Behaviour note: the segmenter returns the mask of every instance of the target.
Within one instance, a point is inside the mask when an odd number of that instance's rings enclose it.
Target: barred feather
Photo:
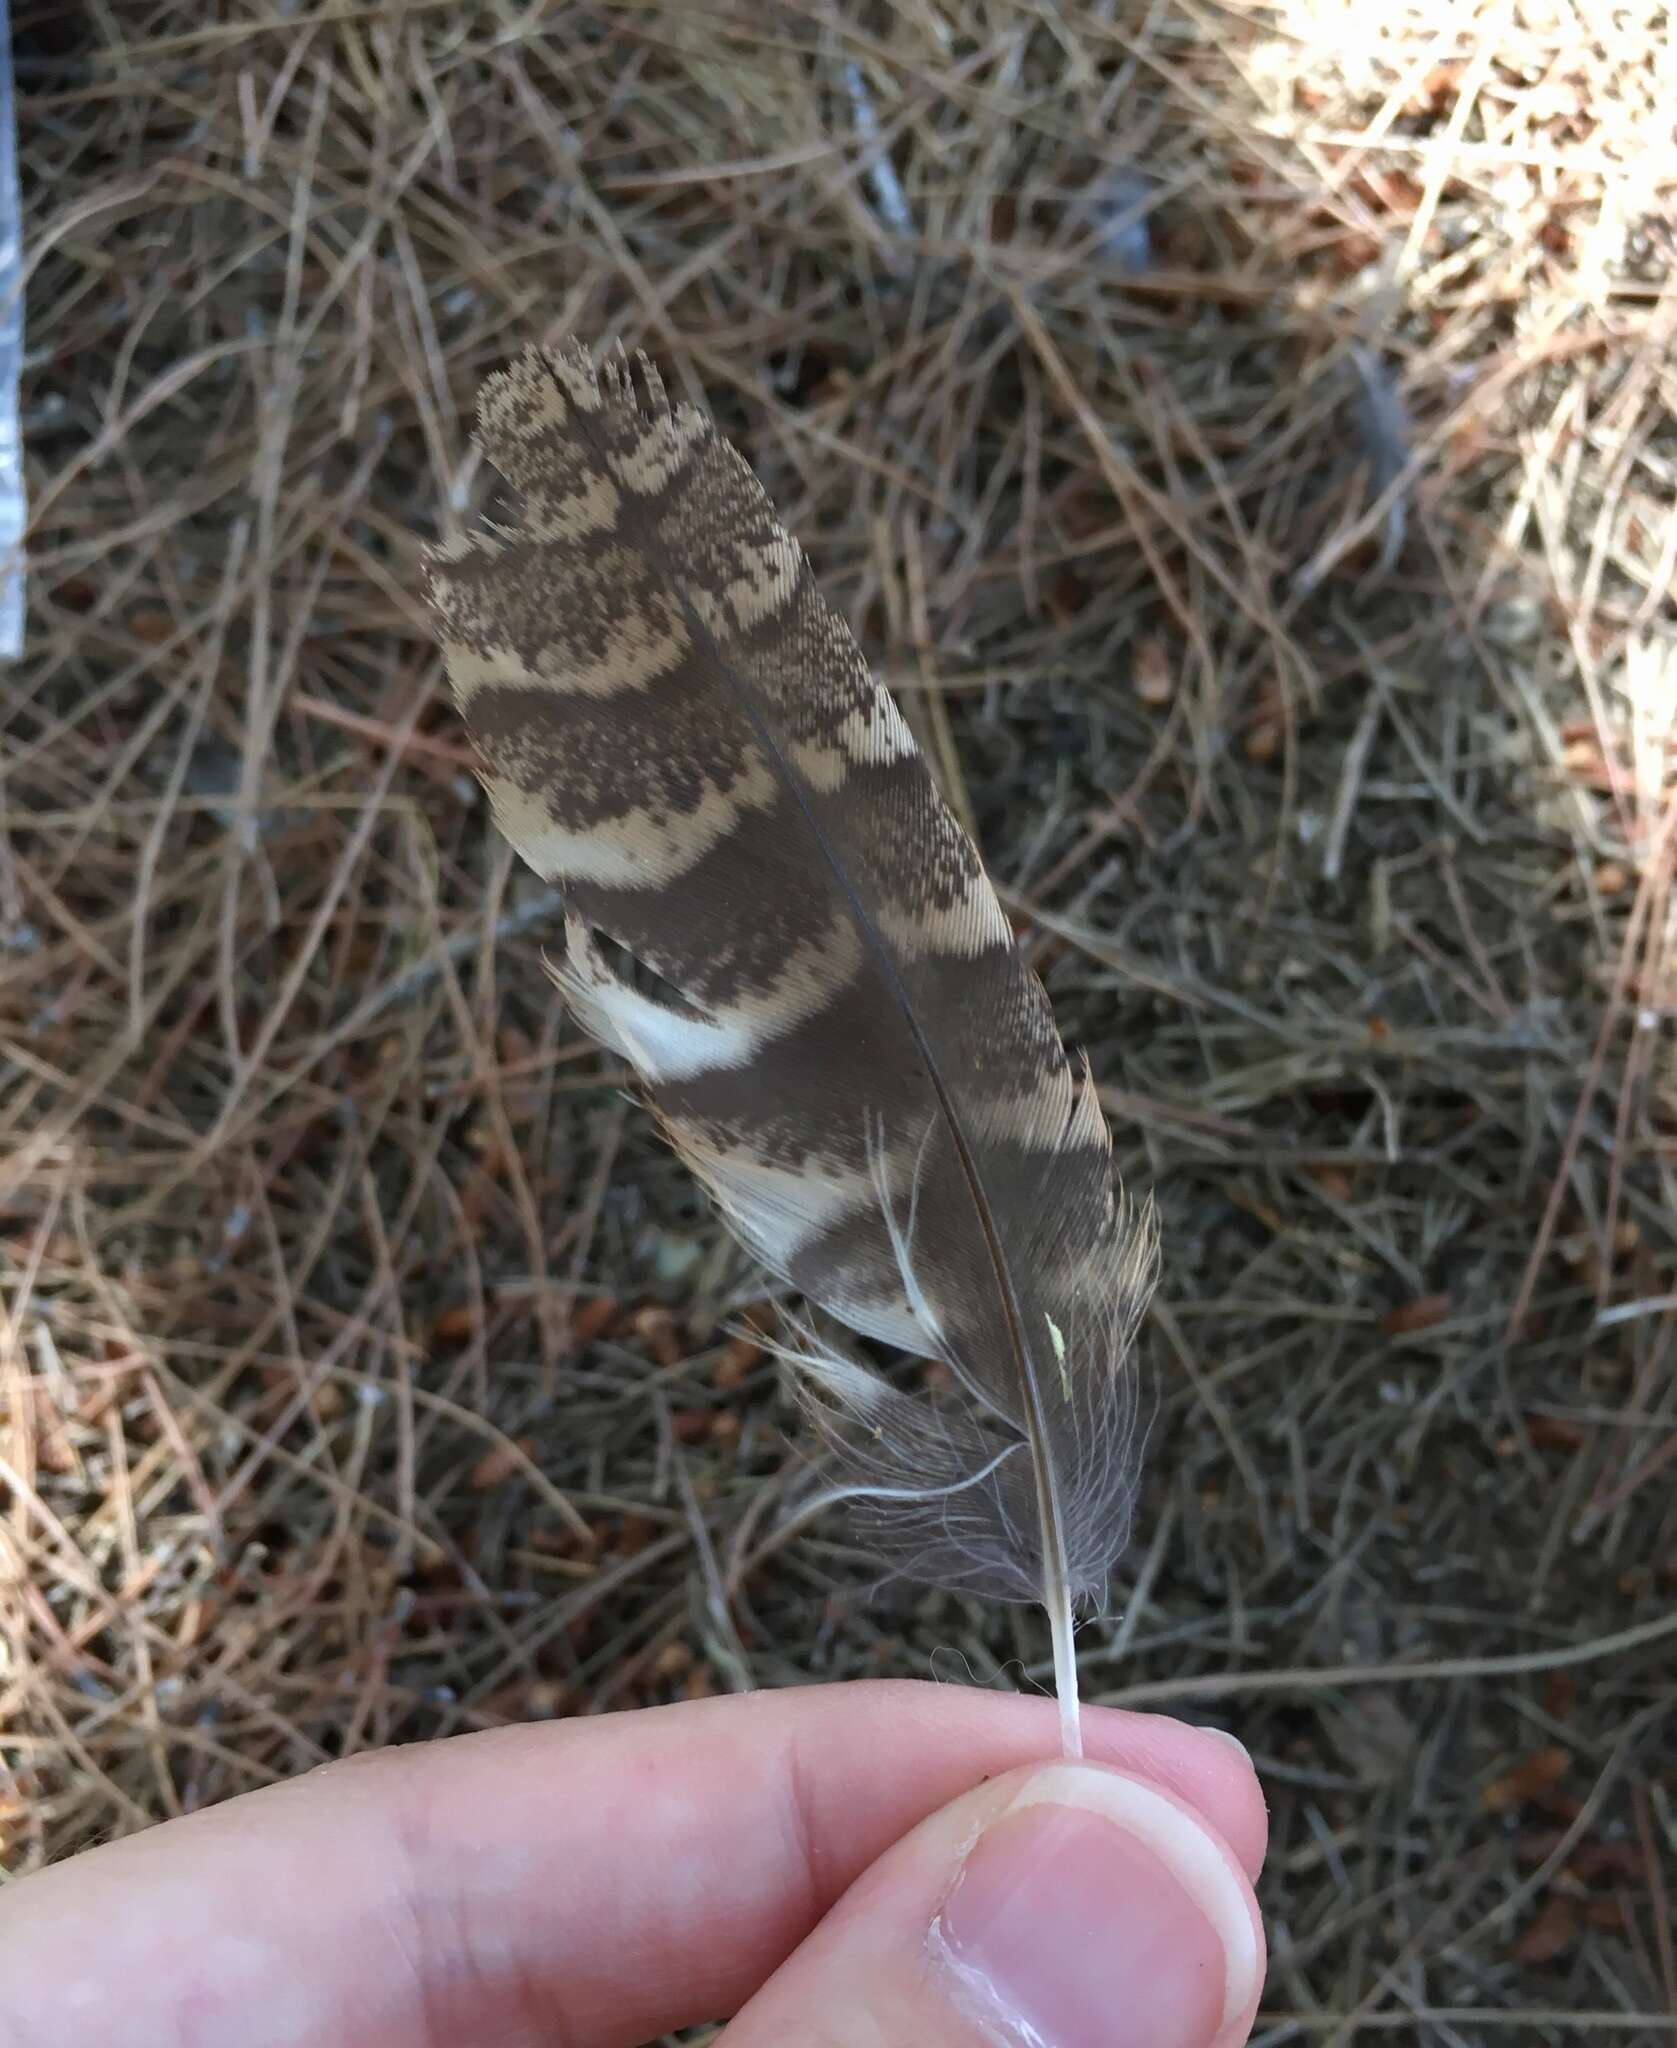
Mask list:
[[[667,1134],[757,1258],[854,1331],[947,1364],[958,1392],[942,1403],[904,1394],[871,1369],[817,1352],[803,1362],[820,1424],[881,1547],[914,1575],[999,1597],[1044,1599],[1052,1616],[1066,1746],[1078,1746],[1071,1601],[1101,1591],[1126,1532],[1135,1473],[1129,1352],[1154,1272],[1153,1222],[1114,1203],[1109,1136],[1087,1068],[1072,1065],[972,845],[940,798],[908,731],[746,465],[693,407],[671,406],[653,369],[563,346],[529,351],[482,392],[480,442],[517,497],[517,516],[437,552],[428,585],[456,699],[478,746],[497,823],[531,867],[564,890],[567,942],[553,976],[587,1030],[632,1063]]]

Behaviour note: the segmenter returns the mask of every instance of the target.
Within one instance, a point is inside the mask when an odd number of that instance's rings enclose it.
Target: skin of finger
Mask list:
[[[905,1683],[786,1691],[466,1737],[339,1766],[79,1858],[0,1894],[0,2043],[54,2038],[68,2048],[174,2042],[173,2014],[190,2012],[198,2041],[264,2048],[440,2044],[498,2036],[609,2048],[739,2008],[865,1867],[930,1811],[986,1777],[1054,1751],[1053,1703]],[[1253,1867],[1262,1850],[1262,1803],[1248,1765],[1229,1744],[1158,1717],[1090,1712],[1089,1753],[1154,1778],[1237,1837]]]
[[[921,1823],[867,1870],[722,2034],[718,2048],[926,2048],[993,2048],[1009,2036],[990,2030],[953,1989],[935,1957],[931,1930],[975,1841],[1041,1766],[1031,1764],[977,1788]],[[1235,2048],[1248,2040],[1261,1992],[1262,1924],[1249,1879],[1234,1851],[1195,1813],[1200,1825],[1213,1837],[1244,1895],[1261,1962],[1251,1997],[1220,2034],[1214,2048]],[[1185,1800],[1172,1802],[1194,1813]]]

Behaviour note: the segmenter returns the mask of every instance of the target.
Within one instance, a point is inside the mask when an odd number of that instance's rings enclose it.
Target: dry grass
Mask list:
[[[1272,1799],[1270,2040],[1666,2039],[1677,2022],[1677,1626],[1673,987],[1674,562],[1672,24],[1646,0],[1256,7],[1203,0],[1079,7],[912,0],[894,8],[446,5],[65,8],[19,0],[20,118],[30,242],[31,654],[0,696],[0,1631],[0,1831],[12,1870],[374,1743],[742,1685],[887,1672],[1035,1684],[1047,1649],[1036,1619],[870,1584],[834,1529],[778,1531],[796,1466],[768,1361],[725,1327],[761,1290],[550,1003],[538,947],[554,906],[489,836],[413,593],[421,541],[482,496],[464,418],[479,376],[532,334],[564,327],[643,343],[747,450],[915,719],[1107,1089],[1127,1176],[1159,1191],[1168,1262],[1152,1343],[1159,1397],[1140,1547],[1083,1643],[1090,1690],[1232,1725],[1254,1750]]]

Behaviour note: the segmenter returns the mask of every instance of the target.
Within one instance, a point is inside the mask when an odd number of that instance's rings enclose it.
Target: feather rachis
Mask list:
[[[531,352],[487,387],[481,415],[485,453],[522,497],[520,517],[432,559],[431,590],[457,699],[479,744],[497,822],[535,868],[565,888],[571,937],[557,977],[585,1026],[632,1061],[665,1128],[739,1234],[774,1271],[855,1328],[948,1361],[969,1411],[943,1414],[886,1387],[853,1433],[863,1499],[931,1513],[959,1566],[943,1578],[1048,1600],[1063,1692],[1069,1690],[1070,1597],[1103,1579],[1128,1502],[1124,1358],[1150,1275],[1150,1236],[1112,1206],[1110,1140],[1088,1072],[1072,1067],[971,844],[941,801],[907,731],[745,465],[692,407],[673,407],[654,376],[568,348]],[[842,1451],[862,1381],[815,1374],[835,1446]],[[637,986],[591,937],[599,931],[657,973],[670,999]],[[1097,1344],[1115,1337],[1121,1355],[1102,1363]]]

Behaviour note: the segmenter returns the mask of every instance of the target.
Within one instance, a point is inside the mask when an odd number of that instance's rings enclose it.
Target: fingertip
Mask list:
[[[1230,1845],[1249,1880],[1255,1881],[1266,1859],[1268,1836],[1268,1805],[1253,1758],[1239,1738],[1225,1730],[1209,1727],[1195,1728],[1194,1767],[1203,1788],[1203,1799],[1194,1800]]]
[[[1026,1989],[1024,2017],[1041,2037],[1095,2043],[1116,1996],[1126,2004],[1131,2035],[1155,2048],[1204,2048],[1224,2041],[1255,2005],[1263,1974],[1263,1936],[1251,1888],[1232,1851],[1190,1803],[1128,1773],[1062,1762],[1031,1774],[967,1861],[941,1922],[969,1953],[989,1950]],[[986,1861],[990,1867],[987,1898],[982,1895]]]
[[[1144,1775],[1093,1762],[1024,1765],[969,1792],[922,1823],[868,1870],[733,2023],[728,2048],[752,2048],[806,2037],[811,2014],[820,2014],[822,2037],[917,2042],[923,2048],[974,2048],[981,2041],[1053,2043],[1055,2048],[1228,2048],[1246,2038],[1261,1990],[1265,1945],[1251,1886],[1230,1846],[1190,1801]]]
[[[1112,1708],[1087,1707],[1084,1714],[1085,1746],[1089,1759],[1145,1774],[1194,1807],[1228,1844],[1248,1879],[1254,1881],[1264,1865],[1268,1837],[1267,1803],[1252,1758],[1238,1738],[1222,1729],[1185,1723],[1165,1716]]]

